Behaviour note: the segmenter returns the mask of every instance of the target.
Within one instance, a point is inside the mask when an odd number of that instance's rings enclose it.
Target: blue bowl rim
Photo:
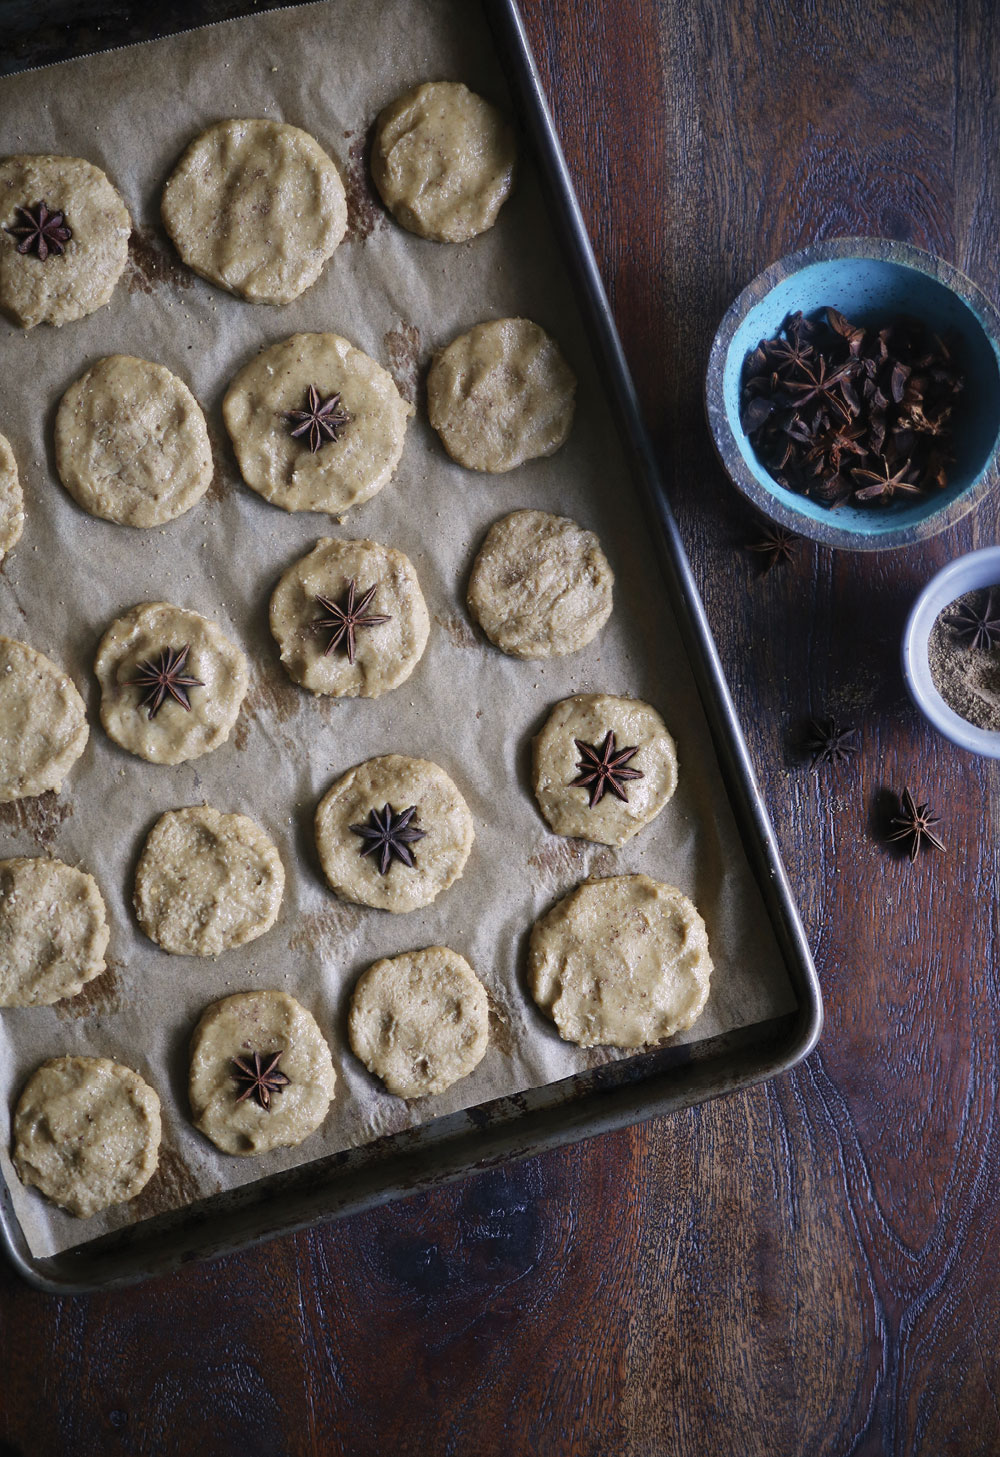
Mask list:
[[[985,757],[1000,758],[1000,732],[979,728],[956,713],[937,691],[926,665],[929,634],[939,613],[958,596],[1000,582],[1000,546],[994,545],[976,549],[953,559],[932,576],[918,593],[907,619],[901,639],[901,662],[903,677],[911,699],[933,728],[957,746]]]
[[[911,545],[937,535],[967,514],[993,489],[992,476],[1000,449],[1000,428],[979,475],[963,492],[924,518],[873,536],[830,522],[813,520],[784,505],[754,478],[746,466],[721,397],[724,366],[733,338],[748,312],[778,284],[805,267],[828,260],[857,258],[893,262],[914,269],[947,287],[967,305],[980,324],[992,348],[1000,370],[1000,314],[979,286],[953,265],[926,250],[892,239],[850,236],[825,240],[786,255],[763,270],[742,290],[724,315],[712,344],[705,380],[705,409],[716,455],[734,485],[762,514],[799,535],[840,549],[877,551]]]

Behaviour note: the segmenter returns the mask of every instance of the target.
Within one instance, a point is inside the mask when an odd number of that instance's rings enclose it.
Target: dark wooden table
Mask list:
[[[744,548],[750,520],[715,463],[702,419],[700,387],[711,336],[729,300],[766,262],[818,238],[859,232],[908,239],[954,261],[999,299],[1000,21],[989,0],[828,0],[822,7],[779,0],[521,0],[621,332],[816,955],[828,1019],[820,1049],[796,1072],[750,1092],[511,1168],[121,1294],[61,1300],[36,1295],[0,1268],[0,1457],[333,1454],[767,1454],[981,1454],[1000,1452],[1000,1145],[998,1139],[997,772],[935,737],[907,703],[898,667],[899,632],[918,585],[954,554],[997,539],[997,501],[926,547],[857,557],[801,545],[794,561],[762,578]],[[908,785],[943,815],[948,856],[927,854],[912,868],[878,839],[881,795]],[[25,0],[0,10],[0,52],[10,67],[64,42],[70,6],[51,7],[44,32]],[[863,750],[854,765],[812,774],[799,746],[805,719],[827,711],[860,728]],[[119,4],[95,42],[138,35],[137,7]],[[144,27],[198,10],[169,5]]]

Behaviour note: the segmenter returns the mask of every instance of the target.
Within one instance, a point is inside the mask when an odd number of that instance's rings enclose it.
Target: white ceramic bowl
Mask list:
[[[928,640],[936,618],[947,605],[966,593],[1000,584],[1000,545],[974,551],[956,559],[939,571],[922,589],[908,617],[902,640],[902,669],[907,688],[915,704],[935,729],[958,746],[983,756],[1000,758],[1000,733],[979,728],[958,715],[944,700],[932,681],[928,656]]]

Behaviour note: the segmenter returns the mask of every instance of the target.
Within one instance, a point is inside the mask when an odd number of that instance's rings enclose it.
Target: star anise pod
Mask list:
[[[373,808],[370,813],[368,823],[350,825],[350,830],[361,837],[365,843],[360,852],[363,857],[378,852],[379,856],[378,870],[380,875],[386,875],[394,858],[411,869],[416,865],[409,845],[425,837],[427,832],[411,823],[418,807],[412,806],[398,813],[387,803],[380,812]]]
[[[330,655],[342,642],[346,642],[348,660],[353,666],[356,650],[355,634],[358,628],[380,625],[392,620],[388,614],[370,614],[366,611],[373,601],[377,588],[373,586],[363,593],[360,599],[356,600],[356,579],[351,579],[347,587],[346,600],[342,606],[321,594],[316,600],[326,615],[318,618],[315,624],[316,628],[331,631],[332,635],[324,651],[324,656]]]
[[[601,746],[588,744],[578,739],[574,741],[581,757],[576,766],[582,772],[571,782],[570,787],[589,787],[589,807],[598,805],[607,789],[623,802],[628,802],[628,793],[624,786],[626,781],[645,777],[642,771],[625,767],[638,752],[638,746],[617,749],[615,733],[609,730]]]
[[[858,750],[858,733],[856,729],[838,727],[832,717],[811,720],[808,727],[807,746],[812,756],[812,765],[816,768],[820,763],[833,764],[849,760]]]
[[[309,385],[305,409],[282,412],[282,418],[294,425],[290,432],[294,439],[308,434],[308,443],[311,454],[317,452],[325,443],[337,441],[343,428],[352,420],[350,414],[340,406],[341,395],[339,391],[323,402],[319,392],[314,385]]]
[[[961,603],[954,614],[946,616],[944,620],[955,628],[957,637],[968,639],[966,646],[969,650],[978,649],[989,651],[1000,639],[1000,617],[996,613],[994,606],[994,589],[990,588],[985,605],[981,611],[968,602]]]
[[[891,500],[897,493],[916,495],[920,494],[920,486],[912,480],[912,461],[905,458],[894,474],[890,474],[889,462],[883,457],[879,458],[880,471],[873,471],[866,468],[852,468],[850,475],[861,487],[855,491],[855,499],[860,502],[879,499]]]
[[[189,652],[189,645],[185,644],[180,649],[164,648],[157,658],[142,662],[137,665],[135,678],[125,681],[125,686],[136,686],[143,689],[138,708],[148,707],[148,717],[151,721],[169,695],[187,711],[192,709],[187,689],[197,686],[205,686],[202,681],[183,673]]]
[[[290,1079],[278,1069],[278,1063],[284,1052],[280,1050],[273,1054],[265,1054],[255,1051],[246,1059],[238,1057],[233,1059],[234,1077],[243,1090],[235,1100],[239,1103],[252,1096],[264,1110],[270,1111],[272,1094],[290,1083]]]
[[[776,564],[791,561],[794,557],[794,548],[799,539],[797,535],[780,526],[763,527],[761,536],[755,541],[746,543],[746,549],[761,556],[764,562],[762,574],[767,574]]]
[[[909,842],[909,858],[912,864],[926,843],[945,853],[947,848],[931,827],[940,823],[940,817],[931,814],[927,803],[917,804],[909,789],[905,787],[902,797],[902,814],[892,817],[891,824],[895,829],[887,837],[890,842],[903,841]]]
[[[49,210],[44,200],[40,200],[32,207],[16,206],[15,211],[24,220],[12,226],[5,226],[4,231],[21,240],[17,246],[17,252],[23,255],[33,251],[43,264],[53,252],[58,255],[64,254],[64,246],[72,237],[72,230],[66,225],[63,212]]]

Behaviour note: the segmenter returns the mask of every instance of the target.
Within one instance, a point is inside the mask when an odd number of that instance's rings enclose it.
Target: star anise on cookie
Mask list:
[[[352,417],[340,404],[341,394],[336,392],[324,402],[315,385],[309,385],[306,406],[299,410],[283,412],[282,418],[294,426],[289,433],[294,439],[308,435],[308,443],[311,454],[317,452],[325,443],[337,441],[343,428],[350,422]]]
[[[144,690],[140,697],[138,708],[148,708],[148,719],[152,720],[169,695],[187,711],[192,710],[188,691],[190,687],[205,686],[202,681],[184,673],[190,645],[185,644],[180,649],[164,648],[157,658],[144,661],[137,665],[135,678],[125,681],[125,686],[137,686]]]
[[[49,210],[44,200],[40,200],[31,207],[17,206],[15,210],[22,220],[11,226],[5,226],[4,231],[21,240],[17,246],[17,252],[23,255],[33,251],[41,262],[45,262],[52,252],[58,255],[64,254],[64,246],[72,237],[72,231],[66,224],[63,212]]]
[[[386,803],[381,812],[373,808],[370,813],[368,823],[350,825],[350,830],[361,837],[365,843],[360,853],[364,856],[379,852],[378,870],[380,875],[386,875],[393,860],[397,860],[407,867],[414,868],[416,863],[409,845],[424,838],[427,832],[411,823],[418,807],[412,806],[398,813]]]
[[[243,1089],[236,1099],[237,1104],[252,1096],[264,1110],[270,1111],[272,1094],[290,1083],[290,1079],[278,1069],[278,1063],[283,1053],[280,1049],[277,1053],[264,1055],[256,1051],[248,1055],[246,1059],[238,1057],[233,1059],[234,1078]]]
[[[357,598],[356,579],[351,579],[348,585],[343,606],[320,594],[316,599],[325,615],[318,618],[315,624],[316,628],[331,631],[332,635],[324,651],[324,656],[329,656],[342,642],[346,642],[348,660],[353,666],[356,650],[355,634],[358,628],[380,625],[392,620],[388,614],[369,614],[367,610],[374,598],[377,589],[374,585]]]
[[[589,807],[597,806],[607,789],[623,802],[628,802],[628,793],[624,786],[626,781],[645,777],[642,771],[625,767],[638,752],[638,746],[617,749],[615,732],[609,731],[601,746],[592,745],[578,739],[574,741],[581,757],[576,766],[581,772],[571,783],[571,787],[589,787]]]

